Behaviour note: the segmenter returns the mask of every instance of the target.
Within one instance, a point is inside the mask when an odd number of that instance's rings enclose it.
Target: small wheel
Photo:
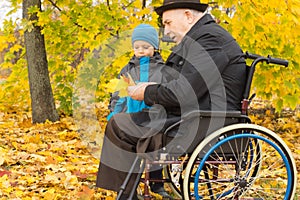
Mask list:
[[[137,195],[139,200],[143,200],[144,198],[144,194],[143,196],[144,192],[143,194],[143,189],[141,184],[139,184],[137,188]]]
[[[171,180],[170,184],[169,182],[168,184],[172,191],[175,195],[176,197],[180,199],[182,198],[181,189],[183,180],[182,179],[182,174],[183,170],[181,165],[180,167],[180,164],[169,164],[171,165],[167,165],[164,169],[164,173],[166,177],[166,178]]]
[[[289,148],[285,144],[275,133],[263,127],[250,124],[237,124],[225,127],[215,132],[210,135],[200,143],[191,156],[185,170],[183,188],[184,199],[245,199],[249,198],[266,199],[282,199],[286,200],[293,199],[296,188],[296,166]]]

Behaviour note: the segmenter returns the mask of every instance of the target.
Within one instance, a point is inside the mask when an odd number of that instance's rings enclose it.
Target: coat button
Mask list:
[[[182,60],[180,61],[179,62],[178,64],[180,65],[183,65],[184,61]]]

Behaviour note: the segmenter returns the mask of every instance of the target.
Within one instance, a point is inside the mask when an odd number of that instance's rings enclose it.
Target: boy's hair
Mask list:
[[[133,30],[132,37],[132,46],[134,42],[138,40],[145,41],[152,45],[154,48],[155,49],[159,49],[159,40],[158,33],[154,27],[148,24],[140,24]]]

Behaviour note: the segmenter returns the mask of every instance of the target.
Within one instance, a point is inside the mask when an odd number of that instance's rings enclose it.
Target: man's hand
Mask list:
[[[142,101],[143,99],[144,101],[144,94],[145,90],[148,85],[156,84],[158,83],[152,82],[141,82],[136,85],[132,86],[128,86],[127,91],[128,91],[128,95],[133,99]]]

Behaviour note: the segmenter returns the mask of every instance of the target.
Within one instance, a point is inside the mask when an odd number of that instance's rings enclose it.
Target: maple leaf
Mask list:
[[[44,197],[44,199],[49,200],[57,199],[57,195],[58,197],[57,192],[54,188],[52,188],[50,189],[49,190],[45,192]]]
[[[92,199],[92,198],[94,195],[95,191],[86,186],[82,186],[82,191],[78,192],[78,196],[80,200],[87,200]]]
[[[128,86],[135,85],[135,83],[130,75],[131,74],[127,74],[127,77],[123,76],[120,77],[120,79],[114,78],[116,79],[111,79],[107,86],[108,90],[108,92],[119,92],[119,96],[122,97],[128,96],[128,94],[127,90]]]
[[[3,170],[5,171],[0,171],[0,177],[4,176],[5,175],[10,175],[12,173],[9,171]]]

